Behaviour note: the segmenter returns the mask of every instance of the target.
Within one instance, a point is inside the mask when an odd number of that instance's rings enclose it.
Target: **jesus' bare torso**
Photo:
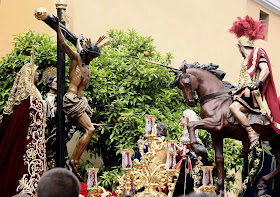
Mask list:
[[[85,88],[88,84],[90,79],[91,72],[90,70],[90,66],[88,65],[83,64],[82,60],[80,56],[78,56],[77,60],[75,59],[71,60],[70,64],[69,73],[70,84],[69,85],[68,92],[71,92],[75,94],[79,97],[83,97]]]

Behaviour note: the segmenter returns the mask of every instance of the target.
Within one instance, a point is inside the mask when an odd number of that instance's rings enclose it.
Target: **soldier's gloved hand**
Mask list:
[[[251,90],[255,90],[260,88],[263,84],[263,82],[262,81],[258,79],[255,83],[251,83],[246,86]]]

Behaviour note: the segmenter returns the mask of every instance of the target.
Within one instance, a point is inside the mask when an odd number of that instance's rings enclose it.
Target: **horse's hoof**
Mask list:
[[[205,162],[206,161],[208,160],[208,154],[206,149],[204,145],[199,143],[195,143],[194,146],[195,147],[193,151],[195,152],[197,156],[201,156]]]
[[[261,185],[257,185],[255,196],[256,197],[271,197],[271,196],[267,194],[267,186],[263,184],[259,184]]]

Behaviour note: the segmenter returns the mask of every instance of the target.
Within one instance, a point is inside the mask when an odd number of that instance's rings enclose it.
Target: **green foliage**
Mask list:
[[[152,114],[157,116],[157,122],[164,122],[168,127],[168,134],[167,139],[173,139],[180,140],[182,129],[179,125],[179,120],[184,110],[188,108],[185,103],[181,90],[177,88],[171,89],[169,83],[174,80],[174,76],[169,70],[162,67],[128,58],[128,56],[137,56],[141,58],[163,63],[169,65],[172,57],[170,53],[163,55],[157,52],[153,44],[153,39],[150,37],[139,36],[135,30],[131,30],[127,32],[115,30],[109,30],[108,36],[112,42],[110,46],[103,49],[103,55],[96,59],[92,64],[92,80],[87,90],[87,98],[93,99],[90,102],[95,110],[93,121],[100,122],[104,125],[101,132],[97,131],[89,147],[89,150],[97,153],[101,153],[104,163],[104,170],[108,171],[114,166],[119,166],[121,163],[119,150],[123,148],[131,148],[136,150],[137,146],[137,140],[143,137],[145,124],[144,119],[144,114]],[[232,151],[239,149],[233,141],[225,141],[233,148],[225,150],[226,169],[238,168],[239,163],[233,159],[232,155],[239,155]],[[214,162],[214,152],[212,147],[210,134],[205,131],[200,131],[200,136],[207,148],[210,154],[210,163]],[[104,175],[101,178],[101,184],[103,181],[111,183],[114,177],[111,173],[106,173],[110,178]],[[198,113],[200,109],[199,106],[191,109]],[[143,56],[146,50],[151,54],[147,57]]]
[[[135,150],[137,147],[137,140],[143,137],[145,124],[144,119],[144,115],[149,114],[157,115],[157,122],[161,121],[167,125],[169,130],[168,135],[168,139],[180,139],[180,132],[179,120],[186,107],[181,91],[177,89],[171,89],[169,83],[173,80],[174,76],[168,69],[129,58],[127,56],[136,56],[150,60],[160,62],[165,64],[169,64],[172,57],[170,52],[163,56],[156,51],[151,37],[147,37],[139,36],[135,30],[131,30],[127,32],[114,30],[109,30],[108,36],[112,42],[111,45],[103,49],[103,54],[98,58],[93,61],[91,69],[92,73],[91,77],[92,79],[87,90],[87,97],[94,111],[92,122],[99,122],[104,125],[102,131],[96,131],[93,139],[88,147],[89,150],[96,153],[100,153],[104,162],[104,170],[108,171],[114,166],[119,166],[121,162],[119,150],[125,148],[131,148]],[[147,57],[144,57],[145,50],[151,54]],[[200,109],[196,108],[197,112]]]
[[[103,49],[103,55],[92,62],[93,66],[91,68],[92,73],[91,77],[92,79],[87,90],[87,97],[92,105],[94,112],[93,121],[100,122],[104,125],[102,132],[96,132],[93,142],[89,147],[91,151],[99,152],[96,143],[99,144],[99,148],[107,153],[102,155],[105,164],[105,168],[121,164],[119,159],[112,160],[111,158],[115,158],[121,148],[136,148],[136,141],[143,136],[144,130],[144,114],[152,114],[157,116],[157,121],[161,121],[168,125],[169,131],[169,137],[174,137],[178,140],[178,136],[179,127],[178,122],[182,112],[186,108],[183,97],[177,95],[181,95],[181,91],[169,88],[169,83],[173,80],[173,76],[167,69],[129,58],[127,56],[137,56],[147,59],[168,64],[171,59],[171,54],[162,55],[155,51],[155,47],[152,44],[152,38],[137,35],[135,29],[128,32],[109,30],[108,35],[113,42],[110,46]],[[104,145],[112,147],[114,151],[110,150],[106,151]],[[149,51],[150,57],[144,57],[144,51]],[[109,162],[103,157],[108,157]]]
[[[123,174],[121,167],[122,166],[115,166],[111,168],[113,169],[112,170],[106,171],[104,171],[104,170],[99,173],[103,174],[99,177],[100,179],[99,184],[106,188],[111,188],[115,186],[116,186],[115,178],[116,179],[118,177],[122,176]]]
[[[179,120],[184,110],[188,108],[185,103],[182,93],[178,88],[171,89],[169,83],[174,80],[174,76],[168,69],[129,58],[128,56],[136,56],[146,59],[163,63],[169,65],[173,56],[169,53],[163,55],[156,51],[152,38],[138,35],[134,29],[127,32],[120,30],[110,30],[107,36],[112,42],[112,44],[102,49],[103,54],[91,62],[91,80],[86,92],[87,99],[94,111],[91,122],[102,123],[104,128],[100,131],[96,131],[87,149],[91,152],[102,157],[104,165],[99,174],[101,185],[109,189],[114,182],[114,178],[122,173],[120,169],[121,162],[119,150],[123,148],[129,148],[136,149],[136,143],[139,138],[143,138],[145,124],[144,121],[144,115],[149,114],[157,116],[157,122],[164,122],[168,127],[168,134],[167,139],[174,139],[178,140],[181,137],[182,129],[179,125]],[[0,113],[4,107],[17,72],[24,64],[31,60],[26,54],[31,48],[33,41],[35,49],[35,64],[39,66],[38,70],[41,75],[48,66],[56,66],[56,42],[52,41],[50,36],[45,34],[38,34],[31,31],[15,36],[15,47],[10,54],[0,60],[0,72],[2,73],[0,77]],[[240,167],[240,160],[236,160],[234,156],[238,154],[241,148],[231,140],[226,140],[227,146],[225,146],[225,167],[226,171],[230,169],[238,170]],[[200,131],[200,136],[206,147],[210,155],[210,163],[214,162],[214,152],[212,148],[210,135],[205,131]],[[86,168],[93,166],[89,161],[85,161],[81,166],[81,170],[85,176]],[[43,83],[41,79],[37,84],[39,90],[43,92]],[[69,62],[68,56],[66,59],[66,72],[68,72]],[[199,106],[191,109],[198,113],[200,109]],[[147,57],[143,56],[146,50],[151,54]],[[235,176],[229,178],[234,182]]]
[[[238,193],[238,189],[236,188],[234,188],[234,183],[237,181],[236,174],[239,170],[242,170],[242,164],[243,160],[242,159],[237,157],[241,152],[242,146],[241,144],[238,144],[234,141],[236,140],[226,138],[225,140],[224,138],[224,150],[223,148],[224,155],[225,175],[227,183],[227,190],[231,190],[232,191],[236,194]]]

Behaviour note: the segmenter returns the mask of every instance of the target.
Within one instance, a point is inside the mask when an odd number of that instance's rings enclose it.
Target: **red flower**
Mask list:
[[[80,193],[80,194],[84,196],[85,197],[87,197],[88,193],[87,187],[88,187],[86,183],[80,182],[80,188],[81,186]]]

